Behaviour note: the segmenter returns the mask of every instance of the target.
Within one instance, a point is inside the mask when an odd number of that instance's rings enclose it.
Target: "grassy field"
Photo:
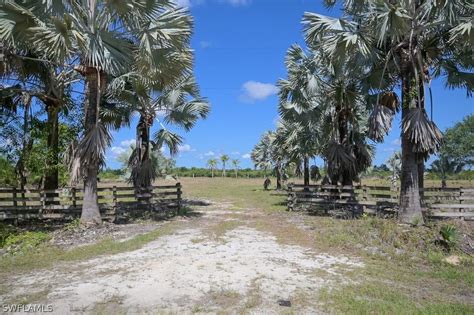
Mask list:
[[[352,284],[335,289],[328,289],[317,295],[302,298],[309,300],[318,299],[323,303],[323,307],[329,312],[355,314],[474,314],[474,259],[456,250],[448,253],[435,244],[441,226],[447,223],[431,223],[427,226],[412,228],[399,225],[394,220],[365,217],[357,220],[346,220],[289,213],[285,211],[285,195],[272,190],[268,191],[263,190],[262,179],[202,178],[181,178],[186,197],[196,197],[218,201],[232,202],[236,207],[266,211],[269,217],[256,224],[257,228],[273,233],[282,242],[310,246],[318,251],[335,254],[362,257],[366,265],[364,269],[345,274]],[[461,256],[461,263],[456,266],[448,264],[443,260],[450,255]],[[455,223],[460,231],[472,233],[472,225]],[[469,182],[458,182],[449,184],[468,186]],[[437,186],[437,182],[428,182],[428,186]],[[365,184],[383,184],[377,182]]]
[[[440,229],[446,222],[428,224],[424,226],[413,228],[399,225],[395,220],[369,217],[353,220],[342,220],[329,217],[312,216],[302,213],[291,213],[286,211],[286,193],[263,189],[263,179],[221,178],[181,178],[185,198],[193,199],[198,198],[229,205],[229,210],[241,210],[233,218],[239,221],[224,221],[215,226],[210,226],[207,237],[218,240],[222,235],[242,225],[273,235],[280,244],[301,246],[317,253],[358,257],[366,264],[362,269],[344,271],[345,284],[336,285],[310,295],[306,294],[292,297],[294,304],[317,303],[318,308],[330,313],[359,314],[474,314],[474,258],[456,249],[448,252],[436,243]],[[30,250],[20,255],[7,255],[0,258],[0,273],[19,273],[40,268],[53,268],[56,264],[85,260],[99,256],[112,255],[137,249],[163,235],[167,235],[183,227],[179,220],[169,222],[158,230],[137,236],[122,242],[106,239],[93,244],[69,250],[56,248],[45,243],[39,245],[37,250]],[[472,225],[456,221],[457,231],[472,236]],[[448,264],[445,259],[453,254],[461,258],[458,265]],[[458,185],[469,186],[468,182],[448,183],[453,186]],[[260,214],[253,216],[242,216],[242,211]],[[314,276],[331,278],[331,274],[315,274]],[[173,182],[161,180],[155,184],[169,184]],[[387,184],[378,182],[365,182],[365,184]],[[437,182],[427,182],[431,186],[438,186]],[[0,291],[9,289],[0,286]],[[202,242],[197,239],[192,242]]]

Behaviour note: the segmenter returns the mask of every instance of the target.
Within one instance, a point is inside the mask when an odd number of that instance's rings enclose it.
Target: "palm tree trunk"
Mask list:
[[[351,173],[346,170],[345,169],[342,173],[342,183],[340,183],[344,186],[352,186],[353,183]]]
[[[310,178],[309,163],[309,159],[308,157],[304,157],[304,186],[309,186],[310,182]]]
[[[425,168],[424,161],[422,158],[421,161],[418,162],[418,184],[420,191],[420,200],[423,206],[424,202],[424,190],[423,192],[424,184],[424,174]]]
[[[276,168],[276,181],[277,181],[276,185],[276,189],[279,190],[282,188],[281,181],[281,173],[279,165]]]
[[[412,224],[419,224],[423,223],[420,193],[419,190],[420,181],[419,174],[420,174],[419,165],[420,158],[417,153],[413,152],[413,145],[407,135],[402,131],[401,137],[402,143],[402,160],[401,179],[400,202],[399,220],[403,223]],[[420,106],[415,98],[417,98],[416,91],[413,91],[416,87],[409,75],[402,80],[402,121],[410,113],[410,108]]]
[[[46,102],[47,116],[48,136],[47,140],[48,152],[48,165],[45,170],[43,188],[46,190],[54,190],[58,189],[59,185],[59,172],[58,168],[59,164],[59,108],[54,102],[48,101],[50,102]],[[58,201],[55,202],[49,199],[52,198],[57,197],[57,193],[47,193],[46,196],[48,198],[45,203],[48,204],[58,204]]]
[[[28,157],[32,145],[30,133],[30,122],[31,118],[30,116],[31,100],[31,96],[25,94],[24,99],[24,104],[23,129],[23,136],[22,149],[21,156],[17,164],[17,173],[20,177],[20,188],[23,192],[27,184],[26,165],[27,155]],[[24,198],[24,191],[22,197]]]
[[[58,188],[59,184],[59,175],[58,171],[59,157],[59,107],[55,106],[55,104],[47,103],[47,116],[48,136],[47,140],[48,152],[48,162],[53,166],[49,166],[46,170],[44,184],[44,189],[49,190],[53,190]]]
[[[137,125],[137,141],[136,146],[137,154],[138,170],[140,170],[139,174],[142,174],[141,169],[147,164],[150,159],[150,120],[154,119],[142,114]],[[153,176],[146,176],[142,178],[134,178],[134,184],[135,188],[140,188],[149,187],[152,185],[151,181],[154,177],[154,174],[149,174]]]
[[[223,162],[223,170],[222,177],[226,177],[226,169],[225,162]]]
[[[101,217],[98,202],[97,183],[98,167],[99,169],[98,161],[91,159],[86,166],[84,184],[84,189],[83,204],[81,216],[81,222],[88,224],[101,224]],[[103,73],[97,71],[97,69],[93,67],[86,67],[85,73],[86,79],[86,98],[85,121],[85,132],[87,133],[91,132],[98,122],[98,118],[100,94],[99,83],[102,87],[102,81],[105,80]]]

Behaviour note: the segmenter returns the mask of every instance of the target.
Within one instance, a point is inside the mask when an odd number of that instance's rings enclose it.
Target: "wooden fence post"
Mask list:
[[[464,187],[460,186],[459,191],[459,204],[462,205],[463,199],[463,188]],[[464,209],[463,208],[459,208],[460,213],[461,212],[464,212]],[[464,221],[465,219],[465,217],[463,216],[459,218]]]
[[[367,202],[368,200],[368,193],[367,188],[364,184],[362,187],[362,191],[363,195],[362,198],[364,202]],[[365,213],[367,209],[367,207],[364,203],[363,207],[362,205],[363,213]]]
[[[293,186],[292,184],[288,184],[288,190],[287,205],[288,211],[293,211],[294,209],[293,190]]]
[[[112,191],[113,199],[113,208],[114,216],[117,217],[117,188],[114,184]]]
[[[44,212],[46,205],[46,199],[47,193],[46,195],[45,190],[40,190],[39,195],[40,195],[41,205],[39,210],[39,214],[42,214]],[[45,212],[48,213],[48,212],[49,211]]]
[[[13,187],[13,206],[16,210],[17,206],[17,188],[15,187]]]
[[[177,190],[177,214],[180,215],[181,215],[181,198],[182,192],[181,187],[182,187],[180,183],[179,182],[176,184]]]
[[[72,208],[75,209],[76,207],[76,187],[72,187],[71,190],[71,194]]]

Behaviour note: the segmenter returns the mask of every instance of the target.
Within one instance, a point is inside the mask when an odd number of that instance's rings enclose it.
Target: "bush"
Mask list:
[[[16,186],[17,182],[16,181],[16,176],[14,167],[12,163],[11,163],[6,159],[2,156],[0,156],[0,186],[4,187],[7,186]]]
[[[22,253],[36,248],[43,243],[50,239],[50,234],[43,232],[37,232],[29,231],[24,233],[16,234],[10,234],[6,239],[4,243],[4,247],[11,253],[15,254],[16,253]]]
[[[459,234],[457,229],[456,226],[452,225],[453,224],[449,224],[441,227],[439,232],[442,238],[441,243],[449,250],[450,250],[456,247],[459,241]]]
[[[3,248],[5,245],[7,239],[12,235],[16,233],[16,230],[12,227],[3,223],[0,223],[0,248]]]

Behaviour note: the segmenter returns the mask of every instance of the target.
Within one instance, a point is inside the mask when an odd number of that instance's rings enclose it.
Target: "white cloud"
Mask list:
[[[205,156],[213,156],[216,154],[212,151],[208,151],[208,152],[203,155]]]
[[[401,145],[401,139],[399,138],[394,140],[390,143],[393,145],[397,145],[397,146]]]
[[[251,156],[250,153],[247,153],[241,156],[243,157],[241,158],[246,159],[250,159]]]
[[[275,85],[269,83],[265,83],[254,81],[248,81],[243,84],[242,88],[244,93],[241,97],[241,99],[248,102],[252,102],[265,99],[272,95],[274,95],[279,91]]]
[[[178,151],[181,152],[190,152],[197,151],[188,144],[182,144],[184,145],[179,145],[178,147]]]
[[[240,155],[240,152],[236,151],[234,152],[232,152],[231,155]]]
[[[135,144],[136,140],[134,139],[128,139],[130,140],[125,140],[120,142],[120,146],[123,147],[127,148],[130,147],[130,146]]]
[[[115,157],[127,151],[126,149],[122,147],[115,146],[111,148],[111,151]]]

